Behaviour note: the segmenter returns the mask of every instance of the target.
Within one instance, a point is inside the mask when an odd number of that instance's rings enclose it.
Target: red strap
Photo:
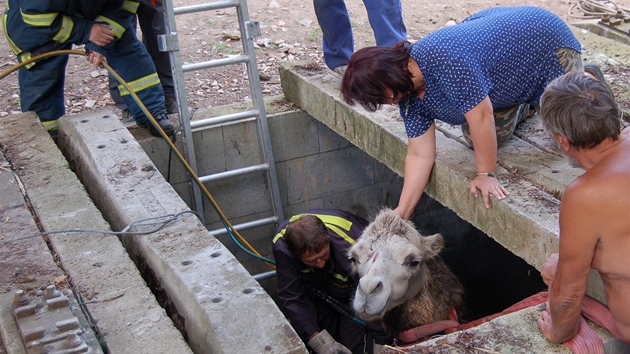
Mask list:
[[[548,292],[540,292],[529,297],[511,306],[505,310],[465,324],[458,325],[456,312],[454,308],[449,309],[449,320],[439,321],[435,323],[428,324],[411,329],[400,333],[397,337],[400,340],[407,343],[415,342],[433,334],[443,331],[447,333],[468,329],[490,321],[498,317],[521,310],[522,309],[541,304],[546,302],[548,298]],[[577,336],[563,343],[576,354],[603,354],[604,352],[602,340],[599,336],[588,324],[582,317],[580,323],[580,329]],[[592,321],[610,331],[615,337],[623,342],[622,337],[616,326],[611,314],[607,307],[593,299],[587,296],[585,296],[582,302],[582,315]]]
[[[157,0],[151,0],[151,3],[155,6],[157,6]]]
[[[447,316],[448,320],[444,320],[416,327],[398,334],[397,339],[407,343],[416,341],[425,337],[444,331],[447,333],[452,333],[458,329],[459,324],[457,312],[454,306],[449,309]]]
[[[471,328],[490,321],[498,317],[512,313],[528,307],[535,306],[546,302],[548,297],[548,292],[540,292],[529,297],[511,306],[505,310],[501,312],[497,313],[463,324],[458,327],[458,330],[463,330]]]
[[[608,308],[601,303],[585,295],[582,302],[582,315],[600,326],[605,328],[619,340],[630,346],[630,342],[624,340],[616,325],[612,314]]]
[[[443,331],[450,328],[457,329],[459,322],[451,320],[443,320],[436,322],[427,324],[404,331],[398,334],[397,339],[401,340],[402,342],[409,343],[417,341],[423,338]]]
[[[576,354],[604,354],[603,342],[596,332],[589,326],[584,318],[580,318],[580,328],[577,334],[572,338],[563,343]]]

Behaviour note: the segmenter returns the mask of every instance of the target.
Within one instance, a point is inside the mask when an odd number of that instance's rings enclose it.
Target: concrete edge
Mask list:
[[[306,353],[304,345],[273,301],[228,250],[207,231],[196,217],[190,214],[185,214],[161,230],[150,235],[129,237],[125,242],[127,249],[144,271],[152,275],[155,285],[159,284],[167,297],[170,309],[176,314],[175,321],[186,336],[194,352],[233,353],[257,352],[274,353]],[[113,228],[119,230],[141,219],[189,211],[187,206],[158,172],[153,164],[133,137],[110,111],[69,117],[61,122],[60,144],[89,192]]]
[[[155,353],[167,348],[172,352],[185,353],[191,351],[157,302],[117,237],[113,235],[89,233],[74,233],[50,234],[49,239],[54,248],[70,282],[75,285],[78,298],[90,303],[86,305],[108,348],[113,352]],[[3,145],[8,149],[16,152],[20,159],[12,162],[22,181],[41,224],[48,231],[83,229],[110,231],[109,226],[98,211],[57,147],[48,134],[41,126],[36,116],[30,112],[3,118],[3,123],[0,127]]]

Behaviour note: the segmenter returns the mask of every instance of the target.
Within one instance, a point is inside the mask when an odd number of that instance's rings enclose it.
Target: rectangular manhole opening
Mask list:
[[[500,312],[520,301],[547,288],[542,279],[538,270],[463,219],[458,216],[454,212],[424,194],[421,203],[417,208],[412,220],[421,234],[426,235],[441,233],[445,242],[445,246],[440,255],[449,267],[462,283],[464,287],[464,306],[460,319],[462,323],[467,322]]]

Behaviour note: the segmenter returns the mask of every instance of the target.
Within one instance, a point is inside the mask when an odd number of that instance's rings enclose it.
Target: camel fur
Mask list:
[[[448,312],[452,307],[459,308],[462,302],[463,286],[438,255],[443,247],[443,239],[441,235],[423,236],[416,230],[412,222],[403,220],[396,212],[390,209],[383,209],[366,228],[356,244],[349,249],[349,254],[354,270],[360,278],[353,303],[354,310],[359,318],[368,321],[381,320],[388,335],[395,336],[400,332],[426,324],[448,319]]]

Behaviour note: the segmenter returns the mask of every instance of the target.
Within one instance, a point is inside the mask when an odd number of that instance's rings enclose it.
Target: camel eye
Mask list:
[[[412,260],[409,264],[410,267],[417,267],[421,262],[417,260]]]

